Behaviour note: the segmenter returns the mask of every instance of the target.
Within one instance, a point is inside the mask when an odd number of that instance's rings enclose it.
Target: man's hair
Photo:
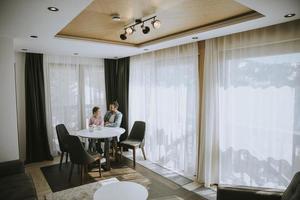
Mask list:
[[[120,107],[119,106],[118,102],[117,101],[113,101],[111,104],[112,105],[116,108]]]
[[[94,108],[93,106],[92,113],[95,114],[100,108],[96,106]]]

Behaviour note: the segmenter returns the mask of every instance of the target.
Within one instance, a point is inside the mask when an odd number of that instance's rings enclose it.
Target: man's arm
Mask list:
[[[116,114],[115,119],[113,123],[108,123],[107,126],[110,127],[120,127],[122,120],[122,113],[120,112]]]
[[[104,117],[104,123],[106,123],[109,119],[109,112],[106,112],[105,116]]]

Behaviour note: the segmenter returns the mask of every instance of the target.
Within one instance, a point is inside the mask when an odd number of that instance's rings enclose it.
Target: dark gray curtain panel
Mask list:
[[[46,160],[52,160],[53,158],[50,152],[47,134],[46,122],[45,99],[44,83],[43,64],[43,54],[26,53],[25,70],[25,88],[26,110],[26,162],[36,162]]]
[[[117,60],[113,59],[105,59],[105,76],[106,92],[107,108],[111,102],[116,101],[119,103],[119,111],[122,112],[123,116],[121,127],[125,129],[126,131],[125,133],[120,136],[120,141],[122,141],[126,139],[128,135],[128,103],[129,81],[129,71],[130,59],[131,58],[127,57],[126,58],[122,58]]]

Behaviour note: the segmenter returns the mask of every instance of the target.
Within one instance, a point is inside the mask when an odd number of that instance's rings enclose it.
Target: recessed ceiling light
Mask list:
[[[112,14],[111,17],[112,15],[112,20],[115,21],[120,21],[121,19],[119,15],[120,14]]]
[[[291,13],[286,15],[283,17],[288,18],[293,17],[297,14],[293,13]]]
[[[54,12],[60,11],[59,10],[59,9],[55,7],[48,7],[48,10]]]
[[[24,51],[27,51],[29,49],[24,48],[20,50]]]
[[[197,40],[199,38],[197,37],[192,37],[193,40]]]
[[[38,38],[38,36],[34,35],[29,36],[32,38]]]
[[[73,55],[80,55],[77,53],[73,53]]]

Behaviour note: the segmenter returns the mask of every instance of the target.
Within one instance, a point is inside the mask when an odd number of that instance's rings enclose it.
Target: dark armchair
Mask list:
[[[22,161],[18,160],[16,160],[12,161],[4,162],[0,163],[0,199],[11,200],[36,200],[37,198],[36,190],[35,189],[34,184],[31,177],[25,173],[24,169],[24,165]]]
[[[121,148],[121,157],[122,159],[122,155],[123,147],[132,149],[133,151],[133,167],[135,167],[136,163],[136,148],[141,148],[143,155],[143,156],[146,161],[146,157],[144,149],[144,145],[145,129],[145,122],[141,121],[136,121],[133,126],[131,131],[130,134],[126,140],[121,142],[120,144]]]
[[[66,146],[66,139],[69,135],[69,133],[66,128],[64,124],[60,124],[56,126],[56,129],[58,140],[61,153],[60,164],[59,169],[61,169],[61,167],[63,160],[64,155],[66,152],[66,164],[68,161],[68,154],[69,156],[68,150]]]
[[[99,174],[101,178],[101,159],[102,159],[101,155],[97,153],[93,154],[88,153],[84,148],[83,145],[80,140],[77,136],[71,136],[71,135],[67,137],[67,147],[70,154],[71,166],[69,178],[69,181],[71,181],[72,171],[73,173],[74,164],[76,164],[80,166],[81,176],[81,184],[83,181],[83,175],[85,178],[88,172],[88,165],[97,161],[99,162]]]
[[[297,173],[296,173],[291,182],[285,191],[283,192],[267,189],[252,188],[246,187],[236,187],[222,186],[218,186],[217,193],[217,200],[300,200],[300,172],[299,172]]]

